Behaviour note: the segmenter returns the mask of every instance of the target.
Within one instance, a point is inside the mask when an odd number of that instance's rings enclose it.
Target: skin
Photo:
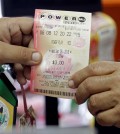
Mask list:
[[[14,64],[14,68],[17,75],[17,80],[18,80],[20,84],[26,84],[26,79],[30,79],[30,68],[31,66],[39,64],[41,61],[41,56],[39,52],[40,57],[36,60],[33,60],[32,58],[32,54],[37,52],[36,51],[36,50],[32,48],[33,44],[33,34],[32,36],[33,30],[33,18],[19,17],[15,17],[17,18],[1,18],[0,21],[0,64],[8,63],[12,63]]]
[[[94,115],[98,123],[103,126],[113,126],[120,127],[120,73],[120,63],[118,62],[99,62],[90,65],[74,74],[71,78],[69,82],[69,86],[72,88],[77,88],[76,96],[76,100],[78,104],[82,104],[83,103],[87,100],[88,104],[88,108],[90,112]],[[22,17],[18,18],[4,18],[0,19],[0,64],[9,63],[13,63],[17,75],[17,79],[21,85],[26,83],[26,79],[30,79],[30,71],[31,66],[35,65],[40,64],[41,60],[41,55],[40,57],[37,61],[33,61],[32,58],[32,54],[36,52],[36,50],[32,49],[33,43],[33,34],[32,36],[33,28],[33,19],[31,18],[25,18]]]
[[[75,97],[77,103],[80,104],[84,103],[87,99],[88,109],[92,115],[94,115],[98,123],[103,126],[113,126],[120,127],[120,63],[118,62],[107,61],[105,62],[99,62],[92,64],[77,72],[70,78],[69,85],[72,88],[77,88],[76,97],[76,99]]]

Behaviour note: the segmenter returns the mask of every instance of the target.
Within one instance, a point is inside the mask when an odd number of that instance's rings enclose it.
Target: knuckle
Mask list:
[[[15,73],[18,72],[22,72],[23,70],[23,66],[21,64],[17,63],[14,65],[14,69]]]
[[[115,112],[116,115],[120,116],[120,105],[119,105],[114,108]]]
[[[20,47],[20,52],[19,50],[20,58],[21,56],[23,61],[27,61],[28,59],[29,54],[26,48],[22,47]]]
[[[88,78],[83,82],[83,86],[86,91],[90,94],[91,93],[92,83],[90,78]]]
[[[97,121],[99,125],[104,126],[108,125],[107,124],[104,117],[100,114],[99,113],[96,117],[96,121]]]
[[[115,81],[114,79],[115,83],[118,83],[119,85],[120,79],[120,74],[118,73],[116,73],[115,76]]]
[[[96,70],[96,64],[90,64],[88,70],[90,74],[95,74]]]
[[[102,72],[101,64],[102,66],[104,62],[95,62],[97,63],[90,64],[88,70],[90,74],[95,75],[93,74],[98,74],[98,72]]]
[[[76,96],[75,94],[76,98],[77,104],[81,104],[85,102],[86,98],[85,100],[86,96],[86,92],[82,90],[78,89],[76,92]]]
[[[9,27],[11,36],[12,38],[16,38],[20,36],[21,32],[19,26],[15,23],[11,23]]]
[[[114,106],[115,105],[116,105],[120,103],[120,93],[117,91],[110,91],[113,92],[109,95]]]
[[[96,101],[97,103],[96,99],[97,100],[95,96],[91,96],[89,100],[89,105],[90,109],[94,109],[93,110],[97,108],[97,104]]]
[[[12,34],[15,30],[16,31],[17,24],[14,22],[15,23],[10,23],[9,25],[9,29]]]

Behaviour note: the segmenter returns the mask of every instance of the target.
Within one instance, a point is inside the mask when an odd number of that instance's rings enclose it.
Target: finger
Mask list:
[[[23,46],[28,47],[30,42],[32,39],[33,38],[32,35],[23,35],[22,40],[22,44]]]
[[[9,24],[18,24],[20,28],[22,33],[24,34],[28,34],[32,33],[33,27],[33,18],[25,17],[17,17],[15,18],[11,18]]]
[[[112,84],[113,80],[111,76],[110,75],[107,75],[103,76],[96,76],[90,77],[85,80],[81,83],[77,89],[76,94],[76,100],[78,104],[80,104],[84,102],[92,95],[98,93],[104,92],[110,90],[112,88]]]
[[[87,105],[88,103],[88,109],[92,115],[96,115],[98,112],[103,111],[110,109],[114,107],[119,103],[116,99],[116,96],[114,92],[112,91],[108,91],[100,93],[99,93],[91,96],[88,100]]]
[[[31,68],[29,66],[25,66],[24,69],[24,75],[27,80],[30,80]]]
[[[0,36],[0,40],[4,42],[14,44],[21,45],[22,41],[22,35],[32,35],[33,29],[33,18],[23,17],[17,17],[15,18],[2,18],[0,22],[1,24]]]
[[[23,72],[23,68],[24,69],[22,65],[17,63],[17,64],[14,65],[14,69],[16,73],[16,78],[19,83],[23,85],[27,83],[25,82],[27,82]]]
[[[10,23],[9,27],[9,31],[10,33],[11,39],[10,43],[13,44],[21,45],[22,43],[22,33],[20,28],[18,24],[16,23]]]
[[[1,64],[6,63],[20,63],[26,65],[36,65],[40,63],[41,61],[41,54],[34,50],[35,49],[27,48],[19,46],[10,45],[3,42],[0,42],[0,62]]]
[[[106,111],[101,112],[96,116],[96,120],[98,123],[99,124],[103,126],[113,126],[118,125],[118,124],[120,121],[120,106],[119,105],[117,106],[116,107]]]
[[[120,128],[120,122],[115,125],[114,126],[118,128]]]
[[[113,73],[116,69],[117,71],[120,66],[120,63],[118,62],[112,62],[108,61],[106,62],[99,62],[92,64],[77,72],[71,77],[68,83],[69,87],[74,88],[78,87],[79,84],[87,78],[93,76],[105,75]]]
[[[118,123],[114,124],[115,127],[120,128],[120,120]]]
[[[8,20],[11,20],[7,18],[1,18],[0,21],[0,41],[7,42],[5,43],[10,43],[11,39],[8,25]]]
[[[34,40],[32,39],[29,44],[29,48],[34,48]]]

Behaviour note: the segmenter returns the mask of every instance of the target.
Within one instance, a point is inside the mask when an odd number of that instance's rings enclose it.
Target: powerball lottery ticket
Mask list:
[[[87,66],[89,62],[90,37],[91,29],[91,13],[78,12],[66,11],[50,10],[37,9],[35,10],[34,27],[34,47],[36,50],[41,52],[42,56],[42,60],[41,64],[36,66],[32,68],[31,81],[31,90],[32,92],[47,96],[57,97],[62,98],[68,98],[73,99],[75,95],[76,91],[76,89],[72,89],[68,87],[68,81],[69,79],[74,73]]]

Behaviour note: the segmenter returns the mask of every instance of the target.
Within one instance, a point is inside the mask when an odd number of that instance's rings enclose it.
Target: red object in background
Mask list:
[[[91,41],[90,48],[90,55],[91,59],[98,58],[98,41],[97,40],[93,38]]]
[[[115,21],[117,25],[117,38],[115,46],[114,55],[115,61],[116,61],[120,60],[120,0],[102,0],[103,9],[103,13],[104,12],[112,17]]]

